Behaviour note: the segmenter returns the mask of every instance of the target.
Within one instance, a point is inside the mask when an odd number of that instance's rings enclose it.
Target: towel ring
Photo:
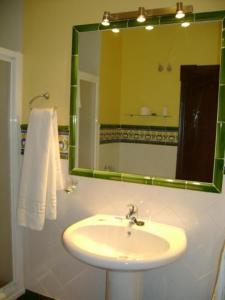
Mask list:
[[[43,99],[48,100],[50,97],[49,93],[47,91],[46,93],[40,94],[34,97],[29,101],[29,105],[30,109],[32,109],[32,105],[34,101],[40,98],[45,98]]]

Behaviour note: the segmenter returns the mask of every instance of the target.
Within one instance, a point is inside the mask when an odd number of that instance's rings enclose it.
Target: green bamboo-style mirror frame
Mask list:
[[[112,22],[107,28],[98,23],[94,24],[78,25],[73,27],[72,46],[71,75],[70,102],[70,129],[69,162],[69,173],[73,175],[127,182],[169,187],[209,192],[220,193],[222,189],[224,166],[225,132],[225,11],[215,11],[213,12],[204,12],[186,15],[182,20],[175,19],[174,15],[169,15],[158,17],[152,17],[147,19],[144,25],[139,23],[135,20],[131,20]],[[119,28],[127,28],[144,26],[149,25],[173,24],[182,22],[184,21],[188,21],[192,23],[196,22],[213,21],[222,21],[222,27],[221,59],[220,68],[219,87],[217,117],[217,124],[215,148],[213,178],[212,183],[201,182],[181,180],[166,178],[139,175],[124,173],[78,168],[74,168],[76,157],[76,132],[77,116],[76,111],[77,107],[78,87],[78,60],[79,56],[78,49],[79,32],[108,30],[116,27]]]

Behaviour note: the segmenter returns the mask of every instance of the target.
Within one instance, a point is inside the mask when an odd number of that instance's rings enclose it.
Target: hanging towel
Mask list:
[[[42,230],[44,225],[45,219],[56,220],[56,191],[63,188],[63,183],[60,162],[58,135],[57,114],[55,110],[51,108],[48,109],[33,109],[30,115],[27,135],[22,170],[17,215],[18,224],[35,230]]]
[[[219,266],[219,269],[216,282],[215,288],[213,293],[212,300],[225,300],[225,243],[221,254]]]

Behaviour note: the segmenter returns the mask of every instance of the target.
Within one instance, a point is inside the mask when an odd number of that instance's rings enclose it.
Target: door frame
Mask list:
[[[0,47],[0,60],[1,60],[11,63],[10,76],[10,111],[9,126],[10,136],[9,140],[10,144],[10,187],[11,197],[10,201],[11,209],[11,218],[12,238],[13,280],[8,284],[0,289],[0,300],[12,300],[24,293],[23,266],[23,246],[22,229],[17,224],[16,219],[16,213],[18,197],[19,188],[20,166],[20,130],[21,110],[22,88],[22,54],[18,52],[13,51]]]
[[[100,132],[98,116],[99,102],[99,80],[98,76],[95,75],[90,73],[79,71],[78,74],[78,83],[79,81],[78,90],[78,100],[76,104],[77,117],[76,124],[76,138],[77,136],[76,143],[76,150],[77,148],[76,155],[76,167],[78,167],[79,159],[79,126],[80,110],[81,106],[80,89],[80,82],[81,80],[86,81],[95,85],[95,89],[96,93],[95,92],[94,107],[94,112],[95,120],[93,120],[94,125],[93,129],[94,133],[94,146],[92,150],[93,150],[93,165],[94,169],[98,168],[99,154],[99,142],[100,138],[99,134]]]

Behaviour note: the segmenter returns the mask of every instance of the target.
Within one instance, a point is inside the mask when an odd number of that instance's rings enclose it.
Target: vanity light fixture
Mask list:
[[[149,31],[150,31],[154,29],[154,26],[150,25],[148,25],[144,28]]]
[[[182,24],[181,22],[181,26],[185,28],[189,27],[190,26],[190,22],[183,22]]]
[[[109,26],[110,24],[109,17],[110,19],[110,13],[106,11],[105,11],[103,15],[102,22],[100,23],[104,26]]]
[[[121,32],[120,31],[120,29],[118,28],[114,28],[113,27],[112,32],[117,33]]]
[[[185,17],[185,14],[183,8],[183,3],[181,2],[177,2],[177,8],[175,17],[178,19],[181,19]]]
[[[139,7],[138,11],[138,15],[137,20],[139,23],[142,23],[146,21],[145,11],[144,7]]]
[[[139,7],[139,9],[135,11],[121,12],[115,13],[111,13],[108,11],[104,12],[101,24],[104,26],[109,26],[110,22],[114,22],[130,20],[137,20],[137,22],[143,23],[149,18],[154,17],[158,17],[168,15],[173,15],[177,18],[180,19],[184,17],[186,13],[192,13],[193,11],[193,7],[192,5],[188,5],[184,6],[182,2],[178,2],[175,7],[158,8],[150,9],[146,9],[143,7]]]

